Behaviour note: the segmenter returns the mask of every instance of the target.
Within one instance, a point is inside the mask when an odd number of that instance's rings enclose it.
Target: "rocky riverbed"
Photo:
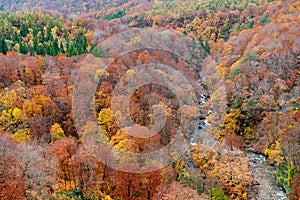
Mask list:
[[[252,171],[254,176],[254,180],[257,182],[258,194],[256,195],[258,200],[286,200],[288,199],[286,194],[283,189],[277,186],[274,179],[273,173],[275,170],[275,168],[269,165],[267,160],[265,156],[253,152],[249,152],[248,151],[247,156],[249,159],[249,167]]]

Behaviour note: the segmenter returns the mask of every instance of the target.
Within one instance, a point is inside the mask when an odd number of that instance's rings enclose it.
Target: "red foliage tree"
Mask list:
[[[18,152],[17,145],[11,141],[9,137],[5,134],[4,133],[0,133],[0,199],[8,200],[12,199],[21,200],[25,199],[25,195],[26,187],[24,182],[21,176],[20,177],[21,172],[19,167],[19,163],[16,157],[16,155]]]
[[[77,153],[73,155],[70,162],[72,173],[74,173],[74,185],[77,190],[82,191],[83,191],[85,195],[92,194],[92,192],[98,188],[103,184],[103,179],[102,179],[104,171],[104,167],[102,163],[101,163],[93,157],[89,155],[86,151],[82,150],[77,152]]]
[[[245,146],[244,142],[243,137],[238,135],[232,134],[228,134],[224,137],[226,145],[228,145],[232,151],[234,148],[234,147],[238,149],[243,150]]]
[[[122,199],[131,200],[137,198],[139,190],[139,183],[141,183],[140,174],[136,173],[132,173],[120,171],[114,171],[113,184],[113,192],[112,192],[115,197],[118,197]],[[131,166],[129,163],[128,166],[129,168],[133,168],[135,166]]]
[[[66,190],[74,189],[73,186],[76,182],[75,181],[75,172],[72,168],[72,164],[71,160],[73,155],[75,154],[77,150],[77,146],[75,140],[72,138],[68,138],[66,139],[61,139],[56,141],[51,147],[52,151],[56,157],[57,159],[58,177],[62,180],[63,184],[62,185],[63,189]]]
[[[289,195],[289,198],[292,200],[299,200],[300,198],[300,175],[295,175],[293,178],[292,182],[291,191]]]
[[[51,126],[50,119],[47,117],[41,116],[37,116],[35,117],[34,117],[29,120],[30,128],[30,133],[32,138],[38,143],[45,142],[49,143],[51,140],[50,132]]]

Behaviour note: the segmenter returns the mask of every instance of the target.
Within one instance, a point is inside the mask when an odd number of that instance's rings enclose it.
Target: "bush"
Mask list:
[[[291,185],[292,179],[295,173],[295,170],[292,164],[290,163],[284,163],[282,164],[276,168],[275,177],[276,178],[276,182],[279,186],[283,187],[287,194],[288,193],[291,191]]]
[[[228,76],[227,77],[228,80],[232,80],[233,76],[240,74],[240,67],[238,67],[233,69],[232,69]]]
[[[240,65],[244,64],[246,61],[251,60],[249,61],[253,60],[257,60],[259,58],[255,52],[253,52],[249,51],[249,53],[248,51],[245,57],[241,62]]]
[[[56,199],[72,200],[83,200],[83,193],[80,191],[76,190],[72,190],[70,191],[60,191],[56,193]]]
[[[99,47],[94,47],[96,48],[92,49],[90,53],[96,57],[103,58],[105,57],[105,55],[101,48]]]
[[[224,39],[225,41],[229,38],[230,34],[230,27],[226,26],[224,26],[223,28],[222,26],[221,32],[219,37]]]
[[[255,21],[254,23],[254,20],[252,20],[246,25],[246,29],[252,29],[254,25]]]
[[[229,198],[225,195],[223,190],[220,188],[212,188],[209,195],[210,199],[219,200],[229,200]]]
[[[260,24],[264,26],[266,23],[270,21],[270,17],[267,15],[265,16],[260,20]]]
[[[109,21],[110,20],[122,17],[126,15],[125,11],[120,11],[122,10],[119,11],[116,13],[111,14],[105,17],[104,19]]]

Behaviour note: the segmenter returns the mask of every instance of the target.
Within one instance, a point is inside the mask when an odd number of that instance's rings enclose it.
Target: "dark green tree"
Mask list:
[[[14,33],[13,40],[14,44],[20,43],[22,40],[21,36],[16,33]]]
[[[67,41],[67,56],[69,57],[73,56],[75,52],[74,51],[73,42],[71,41]]]
[[[45,55],[45,50],[44,45],[38,45],[36,51],[37,54],[40,55]]]
[[[28,52],[28,50],[27,46],[22,43],[20,43],[20,53],[25,54],[29,53]]]
[[[81,54],[87,53],[87,49],[86,51],[87,47],[87,40],[86,36],[83,36],[81,39],[81,44],[80,45],[82,49],[80,53]]]
[[[208,42],[208,40],[205,41],[205,43],[202,37],[202,35],[200,35],[199,39],[198,39],[202,48],[207,55],[211,54],[210,53],[210,46]]]
[[[106,56],[104,54],[100,47],[93,47],[93,49],[89,52],[96,57],[103,58]]]
[[[51,32],[51,30],[48,26],[46,34],[45,41],[46,42],[53,40],[53,36]]]
[[[229,38],[230,32],[230,27],[228,25],[224,25],[221,29],[220,36],[219,37],[224,39],[225,41]]]
[[[41,30],[40,42],[41,40],[42,44],[45,40],[45,34],[43,30]]]
[[[29,31],[27,25],[25,23],[21,23],[20,32],[21,36],[24,37],[29,33]]]
[[[51,43],[50,45],[46,43],[44,43],[44,47],[46,51],[46,53],[47,55],[51,55]]]
[[[39,31],[40,30],[36,27],[34,27],[33,30],[33,37],[35,37],[36,38]]]
[[[59,55],[59,51],[58,40],[57,38],[55,39],[51,42],[50,49],[50,54],[51,56],[55,56]]]
[[[8,51],[8,47],[6,42],[5,39],[1,38],[0,39],[0,53],[2,53],[6,55],[7,51]]]
[[[78,33],[76,37],[75,44],[75,48],[77,51],[73,53],[76,53],[76,55],[83,54],[87,52],[86,50],[87,48],[87,40],[86,36],[83,35],[83,33]]]
[[[254,20],[252,20],[247,24],[246,29],[252,29],[254,25],[255,21],[254,23]]]
[[[65,54],[66,53],[64,47],[62,43],[60,43],[59,47],[59,51],[63,54]]]
[[[36,36],[34,36],[33,40],[34,46],[33,47],[34,51],[36,51],[38,47],[38,40]]]

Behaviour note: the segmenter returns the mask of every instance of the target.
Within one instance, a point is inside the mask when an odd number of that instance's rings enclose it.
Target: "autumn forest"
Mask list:
[[[1,0],[0,5],[0,200],[162,200],[209,200],[300,200],[300,2],[296,0],[79,0],[43,0]]]

